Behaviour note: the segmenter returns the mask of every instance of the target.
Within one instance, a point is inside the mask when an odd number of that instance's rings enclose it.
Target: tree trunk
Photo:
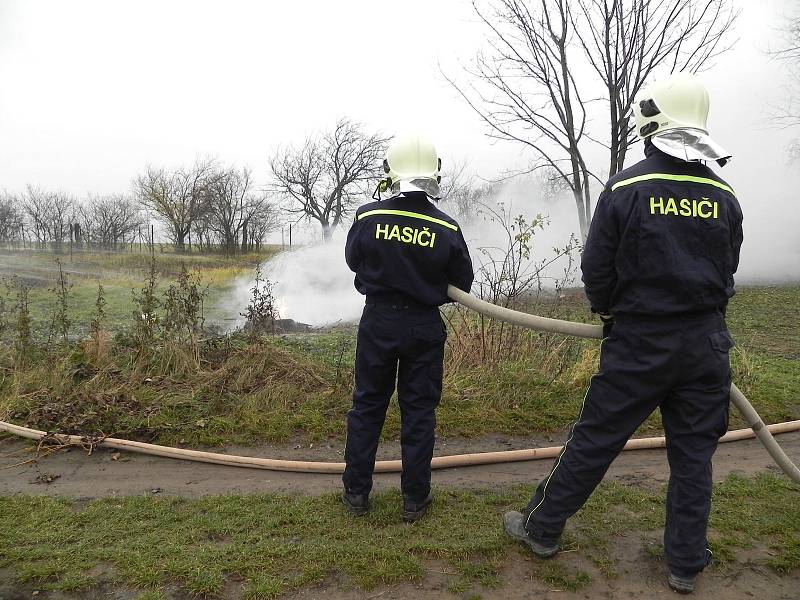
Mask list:
[[[176,249],[176,252],[180,253],[184,253],[186,248],[185,243],[185,237],[186,235],[184,231],[176,231],[176,241],[175,245]]]
[[[332,238],[333,233],[335,228],[331,224],[327,222],[322,222],[322,226],[323,240],[325,243],[329,242]]]
[[[628,148],[627,144],[621,144],[617,157],[617,172],[618,172],[624,169],[625,160]]]
[[[576,204],[578,214],[581,237],[583,243],[585,244],[588,234],[588,225],[589,221],[586,209],[586,202],[584,196],[584,192],[581,186],[579,186],[573,190],[573,194]]]

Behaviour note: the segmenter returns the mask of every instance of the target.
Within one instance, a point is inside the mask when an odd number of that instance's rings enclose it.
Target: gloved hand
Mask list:
[[[614,323],[614,317],[611,315],[598,314],[603,324],[602,327],[602,333],[604,339],[610,336]]]

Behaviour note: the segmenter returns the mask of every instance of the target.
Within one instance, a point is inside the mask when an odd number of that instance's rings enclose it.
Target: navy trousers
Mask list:
[[[370,494],[377,448],[387,409],[396,384],[401,417],[402,489],[404,497],[419,502],[430,493],[431,467],[435,437],[435,410],[441,398],[444,348],[446,333],[438,308],[397,302],[366,305],[359,325],[355,369],[355,384],[352,407],[347,416],[346,467],[343,477],[344,488],[349,492],[357,494]]]
[[[727,430],[729,410],[730,374],[729,351],[733,344],[721,312],[662,318],[618,317],[609,336],[602,342],[599,371],[592,379],[577,421],[573,426],[563,449],[547,478],[540,483],[528,505],[526,527],[530,535],[543,542],[555,542],[560,535],[567,519],[584,504],[626,442],[639,426],[656,408],[660,408],[666,438],[670,475],[667,494],[664,539],[665,556],[673,572],[686,576],[701,571],[709,561],[706,533],[711,504],[712,474],[711,460],[719,439]]]

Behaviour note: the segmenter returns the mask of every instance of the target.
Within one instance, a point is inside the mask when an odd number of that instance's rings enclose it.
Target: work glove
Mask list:
[[[611,315],[598,314],[602,322],[602,334],[604,339],[610,336],[614,323],[614,317]]]

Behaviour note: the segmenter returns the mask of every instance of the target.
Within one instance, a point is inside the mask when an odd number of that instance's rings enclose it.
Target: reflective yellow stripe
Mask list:
[[[438,224],[453,230],[454,231],[458,231],[458,227],[443,220],[423,214],[399,210],[383,209],[376,209],[359,214],[356,219],[360,220],[371,215],[390,215],[403,216],[420,219]]]
[[[652,180],[657,179],[684,182],[691,182],[712,185],[735,195],[734,190],[728,186],[715,180],[708,178],[686,175],[681,175],[658,173],[651,173],[616,182],[612,187],[612,191],[622,187],[642,181]]]

